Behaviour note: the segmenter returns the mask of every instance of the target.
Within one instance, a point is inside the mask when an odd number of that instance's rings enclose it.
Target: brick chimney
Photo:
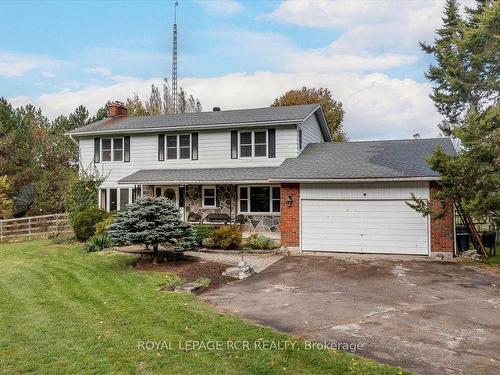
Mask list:
[[[109,104],[107,109],[108,113],[108,117],[115,117],[119,116],[126,117],[127,115],[127,109],[124,103],[118,101],[114,101],[110,103]]]

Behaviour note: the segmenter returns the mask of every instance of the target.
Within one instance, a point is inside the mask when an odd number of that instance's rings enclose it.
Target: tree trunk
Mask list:
[[[154,244],[153,247],[153,264],[158,264],[158,244]]]

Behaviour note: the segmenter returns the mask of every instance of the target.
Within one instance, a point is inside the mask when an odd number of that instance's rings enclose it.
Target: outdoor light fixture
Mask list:
[[[444,201],[440,201],[441,207],[441,209],[444,209],[446,206],[446,202]]]
[[[293,200],[291,195],[288,195],[286,202],[287,206],[290,207],[292,206]]]

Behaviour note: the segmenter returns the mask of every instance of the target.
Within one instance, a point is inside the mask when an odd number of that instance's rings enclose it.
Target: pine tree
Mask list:
[[[168,199],[163,197],[157,198],[149,197],[147,198],[140,198],[134,203],[128,206],[125,211],[119,211],[116,216],[115,221],[108,229],[108,233],[112,242],[120,244],[143,244],[152,246],[155,260],[156,262],[158,255],[158,244],[171,247],[174,251],[184,251],[195,247],[194,233],[192,227],[181,219],[178,209],[174,203]]]
[[[465,20],[459,15],[457,1],[447,0],[442,28],[436,31],[438,35],[433,45],[421,44],[424,51],[434,56],[436,63],[430,66],[427,72],[427,78],[435,85],[431,96],[439,113],[443,115],[444,119],[440,126],[444,133],[457,139],[460,147],[457,156],[449,156],[439,149],[432,155],[429,162],[432,168],[440,173],[443,178],[440,182],[442,189],[438,195],[439,199],[451,198],[469,213],[479,218],[488,217],[499,224],[500,200],[500,109],[499,99],[500,85],[500,2],[483,0],[477,2],[477,7],[467,10]]]

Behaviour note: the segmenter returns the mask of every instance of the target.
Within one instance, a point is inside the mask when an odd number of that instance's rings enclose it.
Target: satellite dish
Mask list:
[[[14,198],[14,217],[21,217],[25,215],[28,210],[32,207],[35,199],[35,188],[30,185],[29,186],[25,186],[21,188],[18,194]]]

